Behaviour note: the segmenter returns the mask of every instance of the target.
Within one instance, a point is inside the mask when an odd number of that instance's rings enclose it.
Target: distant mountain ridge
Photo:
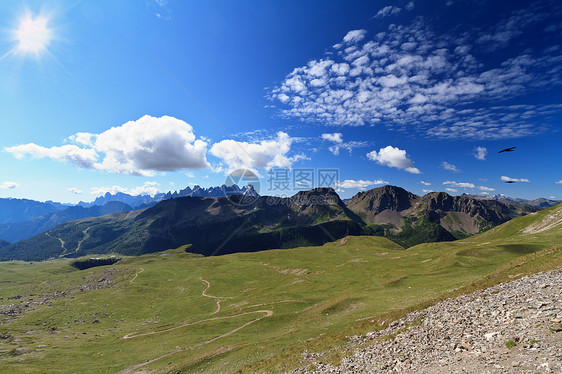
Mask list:
[[[70,205],[66,205],[50,201],[42,202],[26,199],[0,198],[0,224],[5,223],[14,223],[27,221],[37,217],[55,212],[59,210],[65,209]]]
[[[153,196],[147,195],[132,195],[120,192],[113,194],[107,192],[105,195],[98,197],[92,202],[85,202],[81,201],[77,205],[84,207],[102,206],[112,201],[116,201],[124,203],[134,208],[145,208],[153,206],[161,201],[173,198],[186,197],[224,197],[238,194],[242,195],[259,196],[252,185],[248,185],[241,188],[235,184],[231,186],[224,185],[206,188],[196,185],[192,188],[188,186],[184,189],[174,192],[160,193]]]
[[[8,223],[0,224],[0,238],[12,243],[27,239],[46,231],[60,224],[78,219],[90,217],[97,217],[109,214],[133,210],[133,208],[123,202],[111,201],[102,206],[95,206],[87,208],[76,206],[68,207],[24,222]]]
[[[526,204],[534,207],[541,208],[546,208],[562,203],[562,200],[558,200],[542,198],[539,198],[531,200],[518,198],[513,198],[506,196],[502,194],[498,194],[487,196],[477,195],[463,194],[460,196],[467,196],[475,199],[482,200],[494,200],[503,202],[507,203],[518,204]]]
[[[192,188],[188,187],[178,192],[161,193],[154,196],[146,195],[131,195],[123,193],[110,194],[109,192],[89,203],[81,202],[75,206],[62,204],[49,201],[44,203],[25,199],[0,199],[0,238],[12,243],[27,239],[65,222],[88,217],[98,217],[102,215],[152,207],[163,200],[187,196],[210,197],[224,197],[238,194],[248,196],[259,196],[251,185],[240,188],[236,185],[204,188],[197,185]]]
[[[452,196],[443,192],[432,192],[420,197],[399,187],[387,185],[382,187],[359,193],[347,201],[347,206],[369,224],[384,230],[386,236],[406,247],[424,242],[451,240],[463,238],[491,228],[518,216],[536,211],[540,208],[525,204],[504,203],[500,201],[487,199],[476,199],[470,196]]]
[[[218,198],[204,197],[183,197],[164,200],[153,207],[142,210],[117,213],[96,218],[88,218],[65,223],[34,237],[0,249],[0,260],[18,259],[37,260],[60,257],[75,257],[95,253],[119,253],[127,255],[138,255],[191,244],[189,251],[209,255],[253,251],[276,248],[286,248],[307,245],[318,245],[350,235],[372,234],[360,218],[346,207],[334,190],[326,187],[313,190],[301,192],[290,198],[257,197],[248,203],[241,194]]]
[[[357,194],[345,204],[332,188],[320,188],[300,192],[290,198],[262,197],[246,200],[241,193],[219,198],[190,196],[166,199],[149,208],[106,215],[96,218],[87,218],[64,223],[34,237],[0,248],[0,259],[39,260],[60,257],[74,257],[96,253],[118,253],[126,255],[136,255],[189,245],[188,250],[205,255],[211,255],[322,244],[349,235],[383,235],[406,247],[425,242],[445,241],[463,238],[488,229],[512,218],[539,210],[529,205],[505,203],[493,200],[483,200],[465,196],[452,196],[442,192],[430,193],[421,197],[395,186],[384,186]]]

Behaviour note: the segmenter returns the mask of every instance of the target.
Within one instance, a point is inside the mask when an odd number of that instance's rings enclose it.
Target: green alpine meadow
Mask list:
[[[79,270],[72,264],[81,259],[59,259],[40,262],[11,261],[0,264],[1,300],[0,363],[4,371],[17,373],[50,372],[68,373],[79,372],[127,373],[140,372],[284,372],[298,367],[303,354],[331,350],[330,361],[336,364],[347,352],[345,346],[349,336],[381,329],[408,312],[428,306],[439,300],[562,266],[562,206],[558,205],[505,223],[483,233],[459,241],[421,244],[406,249],[384,237],[350,236],[316,247],[303,247],[207,257],[190,253],[188,246],[135,257],[125,257],[114,264]]]

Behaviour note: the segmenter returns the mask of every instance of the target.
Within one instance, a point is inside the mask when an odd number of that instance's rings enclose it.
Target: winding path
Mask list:
[[[230,297],[222,297],[207,295],[206,292],[209,287],[210,287],[210,283],[206,280],[202,278],[198,279],[207,284],[205,288],[202,292],[202,296],[215,299],[216,301],[217,309],[212,314],[212,315],[216,314],[220,312],[221,307],[220,303],[228,299],[233,299]]]
[[[78,243],[75,251],[76,253],[80,250],[82,243],[90,237],[90,234],[87,232],[91,229],[91,225],[90,227],[88,227],[84,230],[83,231],[84,236],[83,237]]]
[[[126,340],[146,336],[159,334],[190,326],[191,326],[210,321],[230,319],[253,314],[264,314],[225,333],[208,340],[183,349],[177,349],[168,353],[149,360],[143,363],[131,366],[120,373],[125,374],[133,374],[139,369],[154,362],[177,353],[194,349],[213,342],[217,340],[231,335],[248,326],[265,318],[271,317],[274,313],[272,310],[257,310],[237,314],[229,316],[217,317],[213,317],[193,322],[187,323],[166,329],[142,333],[133,332],[121,337]],[[232,298],[228,297],[220,297],[208,295],[205,293],[210,286],[210,283],[202,278],[198,278],[207,285],[201,294],[202,296],[212,298],[217,300],[217,310],[212,313],[212,316],[220,311],[220,302]],[[132,282],[140,272],[139,271],[131,281]]]
[[[144,271],[144,268],[141,268],[140,271],[136,272],[135,276],[130,280],[131,285],[132,284],[138,276],[138,275]]]

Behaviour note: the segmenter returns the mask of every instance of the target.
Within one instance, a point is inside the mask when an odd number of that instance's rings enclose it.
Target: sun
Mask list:
[[[30,14],[26,14],[21,20],[16,30],[14,30],[14,39],[17,41],[16,52],[23,54],[31,54],[38,55],[45,51],[53,37],[53,33],[48,24],[48,19],[43,16],[32,17]]]

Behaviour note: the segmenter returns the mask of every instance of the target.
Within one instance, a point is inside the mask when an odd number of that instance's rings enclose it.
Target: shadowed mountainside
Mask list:
[[[385,186],[357,194],[345,204],[332,188],[321,188],[300,192],[290,198],[234,196],[220,198],[202,197],[184,197],[165,200],[148,209],[111,214],[97,218],[86,218],[62,224],[34,237],[3,247],[0,251],[0,260],[41,260],[60,257],[77,257],[89,254],[117,253],[127,255],[139,255],[188,245],[187,250],[207,256],[240,252],[250,252],[268,249],[318,245],[350,235],[374,235],[385,236],[406,247],[421,243],[456,240],[483,231],[516,217],[537,210],[527,205],[506,204],[491,200],[478,200],[464,196],[454,197],[444,193],[432,193],[420,197],[396,186]]]
[[[433,192],[420,197],[409,192],[399,187],[387,185],[382,187],[359,193],[347,202],[347,206],[358,215],[367,223],[384,230],[386,236],[406,247],[425,242],[445,241],[459,239],[484,231],[519,216],[539,210],[531,206],[522,204],[503,203],[495,200],[483,200],[465,196],[452,196],[442,192]]]
[[[127,255],[138,255],[191,244],[190,251],[206,255],[210,255],[322,244],[349,235],[360,235],[370,233],[360,219],[346,207],[337,194],[331,188],[319,188],[314,190],[301,192],[290,198],[257,197],[248,201],[241,195],[235,195],[228,198],[208,198],[188,197],[166,200],[147,210],[117,213],[97,218],[89,218],[65,223],[32,238],[7,246],[0,251],[0,259],[40,260],[57,257],[76,257],[92,253],[119,253]]]

